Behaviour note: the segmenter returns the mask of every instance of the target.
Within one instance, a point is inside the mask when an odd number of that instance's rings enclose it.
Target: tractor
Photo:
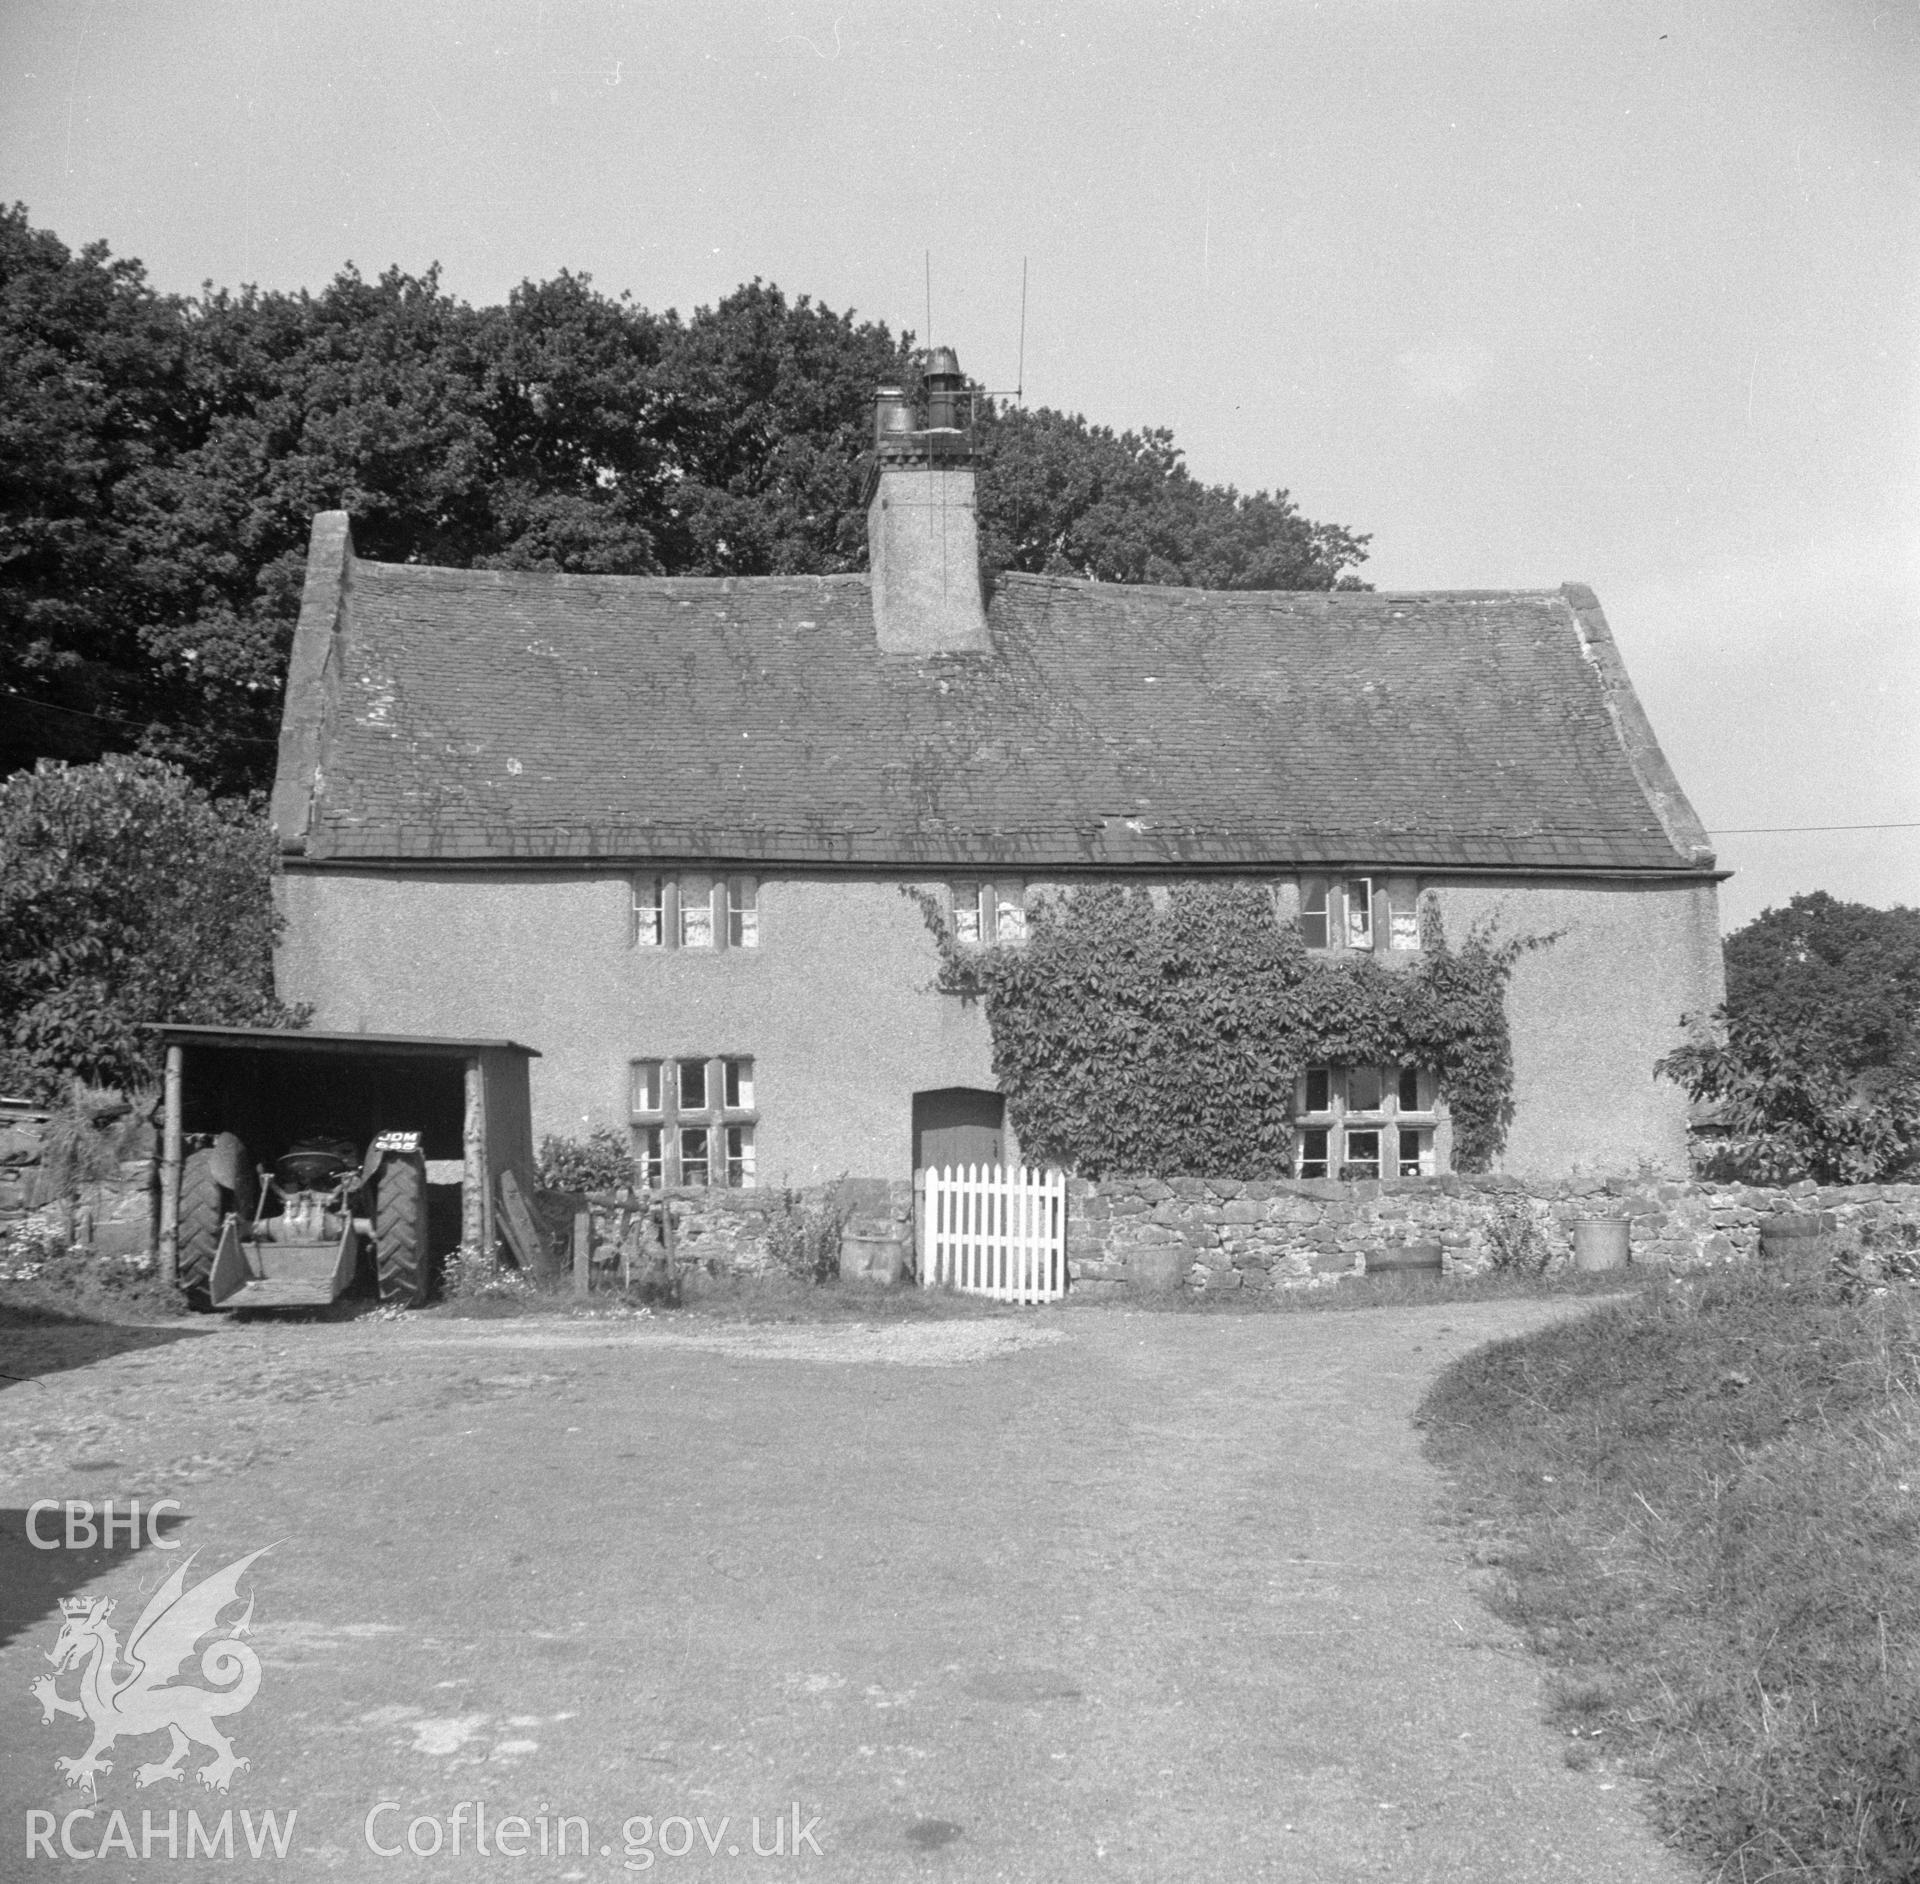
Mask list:
[[[182,1162],[178,1219],[178,1280],[192,1305],[201,1309],[282,1308],[326,1305],[352,1286],[368,1255],[382,1300],[411,1308],[424,1302],[429,1281],[426,1176],[419,1132],[376,1133],[362,1154],[355,1141],[321,1135],[300,1138],[270,1166],[255,1170],[239,1137],[224,1131],[190,1152]]]
[[[528,1069],[535,1051],[509,1040],[165,1023],[152,1029],[165,1051],[159,1247],[161,1266],[202,1309],[324,1305],[366,1276],[390,1305],[420,1305],[431,1286],[433,1261],[466,1244],[491,1250],[508,1174],[523,1192],[535,1182]]]

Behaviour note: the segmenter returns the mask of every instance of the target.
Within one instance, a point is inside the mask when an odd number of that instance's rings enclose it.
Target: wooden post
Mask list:
[[[620,1255],[622,1284],[623,1291],[631,1289],[631,1259],[628,1245],[627,1234],[632,1214],[632,1198],[630,1190],[623,1190],[620,1194],[620,1202],[613,1232],[614,1244]]]
[[[589,1293],[592,1238],[592,1217],[590,1208],[576,1212],[574,1217],[572,1264],[574,1293],[584,1296]]]
[[[477,1249],[490,1260],[493,1254],[492,1198],[485,1149],[485,1102],[481,1059],[476,1055],[465,1062],[465,1105],[463,1125],[462,1246]]]
[[[165,1283],[176,1286],[178,1279],[179,1211],[183,1154],[182,1092],[183,1080],[183,1047],[176,1042],[167,1047],[164,1074],[163,1130],[159,1237],[160,1274]]]
[[[926,1173],[923,1169],[915,1171],[913,1179],[914,1193],[913,1216],[914,1233],[913,1254],[915,1276],[922,1288],[931,1287],[928,1265],[930,1250],[927,1233],[927,1184]]]

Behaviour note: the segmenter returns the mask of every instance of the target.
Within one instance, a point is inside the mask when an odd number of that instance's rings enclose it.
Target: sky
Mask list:
[[[1120,0],[1035,7],[842,0],[8,0],[0,9],[0,198],[25,202],[36,225],[143,260],[156,286],[322,287],[341,267],[426,269],[474,303],[568,268],[654,309],[707,305],[753,277],[954,346],[977,379],[1114,426],[1169,426],[1202,479],[1289,492],[1307,516],[1372,534],[1366,577],[1382,588],[1594,586],[1667,755],[1734,875],[1721,894],[1727,928],[1808,889],[1880,905],[1920,898],[1920,0],[1284,0],[1232,6]]]

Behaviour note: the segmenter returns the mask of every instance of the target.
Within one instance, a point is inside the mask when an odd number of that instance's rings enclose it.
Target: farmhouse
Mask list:
[[[1685,1169],[1686,1097],[1651,1073],[1688,1013],[1721,996],[1715,862],[1706,835],[1659,750],[1592,592],[1207,592],[1005,574],[983,593],[975,527],[975,474],[952,355],[935,353],[925,414],[894,388],[877,395],[867,576],[667,579],[448,569],[358,560],[345,513],[315,519],[271,807],[285,862],[280,991],[327,1029],[513,1038],[535,1044],[535,1132],[627,1131],[656,1183],[804,1185],[839,1175],[898,1178],[924,1163],[1014,1155],[981,1010],[932,987],[939,963],[922,905],[935,896],[960,944],[1021,943],[1035,897],[1090,882],[1257,881],[1312,948],[1417,961],[1424,898],[1456,942],[1478,925],[1555,939],[1518,962],[1508,997],[1516,1075],[1503,1169],[1538,1176]],[[1418,1068],[1312,1068],[1295,1096],[1301,1175],[1444,1173],[1452,1156],[1446,1091]]]

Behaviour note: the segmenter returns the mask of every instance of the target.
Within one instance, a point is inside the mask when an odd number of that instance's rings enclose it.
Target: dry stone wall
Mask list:
[[[1364,1273],[1369,1258],[1418,1245],[1439,1245],[1446,1272],[1470,1276],[1490,1266],[1502,1214],[1531,1221],[1552,1261],[1571,1257],[1575,1224],[1585,1217],[1626,1220],[1631,1262],[1689,1270],[1754,1258],[1768,1220],[1820,1214],[1840,1237],[1920,1236],[1920,1184],[1770,1188],[1649,1178],[1586,1184],[1459,1176],[1384,1182],[1259,1181],[1111,1176],[1068,1180],[1067,1250],[1072,1293],[1085,1301],[1147,1289],[1194,1292],[1314,1287]],[[776,1266],[775,1228],[783,1216],[833,1211],[840,1220],[842,1273],[886,1282],[913,1273],[914,1191],[907,1181],[844,1180],[799,1191],[684,1189],[653,1199],[648,1212],[621,1211],[617,1199],[550,1193],[541,1199],[556,1249],[565,1250],[575,1209],[590,1208],[595,1272],[607,1276],[623,1261],[636,1276],[667,1260],[664,1213],[671,1213],[673,1279],[697,1288],[701,1279],[765,1273]],[[128,1160],[116,1181],[84,1186],[78,1197],[43,1198],[39,1167],[43,1119],[18,1112],[0,1122],[0,1234],[76,1242],[100,1255],[137,1256],[152,1248],[156,1189],[152,1160]]]
[[[1521,1216],[1536,1228],[1550,1262],[1571,1258],[1575,1224],[1585,1217],[1626,1220],[1631,1261],[1683,1271],[1754,1258],[1768,1220],[1823,1213],[1839,1235],[1899,1225],[1920,1236],[1920,1185],[1765,1188],[1653,1179],[1590,1184],[1522,1182],[1513,1178],[1449,1176],[1418,1180],[1344,1183],[1112,1177],[1068,1180],[1067,1246],[1072,1294],[1084,1300],[1173,1287],[1188,1292],[1314,1287],[1364,1273],[1368,1258],[1418,1245],[1439,1245],[1446,1273],[1469,1276],[1491,1266],[1499,1219]],[[657,1199],[647,1221],[629,1223],[627,1257],[639,1269],[663,1259],[661,1205],[674,1215],[674,1272],[678,1280],[764,1273],[774,1265],[770,1232],[780,1212],[835,1207],[844,1215],[843,1271],[887,1280],[912,1271],[913,1191],[909,1183],[873,1181],[783,1191],[680,1190]],[[603,1268],[616,1260],[614,1211],[595,1200],[595,1262]]]
[[[832,1214],[841,1224],[839,1247],[842,1274],[894,1281],[912,1270],[913,1188],[910,1182],[848,1179],[803,1190],[681,1188],[651,1196],[643,1210],[622,1209],[619,1197],[541,1192],[539,1201],[550,1232],[557,1242],[569,1235],[574,1212],[584,1208],[590,1213],[594,1270],[609,1273],[621,1266],[637,1277],[667,1267],[676,1283],[697,1289],[702,1279],[762,1275],[779,1268],[775,1234],[782,1221]]]
[[[1589,1186],[1448,1175],[1440,1178],[1346,1183],[1116,1177],[1069,1180],[1068,1258],[1073,1291],[1091,1298],[1155,1286],[1200,1291],[1310,1287],[1363,1272],[1369,1255],[1437,1243],[1446,1272],[1468,1276],[1491,1266],[1501,1212],[1531,1220],[1552,1260],[1571,1256],[1575,1223],[1582,1218],[1626,1218],[1631,1260],[1686,1270],[1752,1258],[1768,1219],[1830,1212],[1836,1232],[1920,1225],[1920,1184],[1823,1188],[1808,1182],[1778,1189],[1668,1181],[1615,1179]]]
[[[116,1176],[84,1182],[67,1192],[46,1171],[43,1160],[49,1114],[15,1102],[0,1101],[0,1243],[10,1249],[38,1243],[83,1248],[100,1257],[140,1259],[151,1254],[156,1237],[157,1175],[151,1155],[122,1159]],[[151,1132],[135,1127],[133,1141]]]
[[[40,1203],[38,1180],[47,1114],[20,1103],[0,1100],[0,1233],[23,1224],[29,1213]]]

